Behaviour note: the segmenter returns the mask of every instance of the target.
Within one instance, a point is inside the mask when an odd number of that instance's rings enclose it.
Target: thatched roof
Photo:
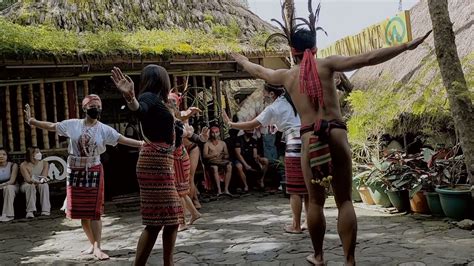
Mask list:
[[[59,56],[132,54],[137,55],[171,55],[175,54],[188,55],[207,55],[227,53],[231,51],[262,52],[265,38],[275,29],[246,8],[239,0],[195,0],[191,1],[173,0],[115,0],[93,1],[67,0],[43,0],[39,1],[23,0],[0,12],[0,25],[0,55],[9,58],[16,56],[27,57],[50,55]]]
[[[417,117],[445,115],[449,116],[449,105],[446,99],[446,91],[443,85],[435,53],[433,35],[415,50],[406,52],[391,60],[382,64],[361,69],[354,73],[350,79],[354,86],[354,90],[362,90],[366,93],[367,97],[388,92],[392,94],[392,98],[398,101],[390,112],[390,116],[385,118],[387,122],[384,129],[396,133],[412,132],[416,133],[422,126],[419,120],[406,119],[414,123],[403,123],[397,122],[394,129],[393,120],[397,120],[401,114]],[[449,10],[455,34],[458,53],[461,60],[466,78],[473,94],[474,76],[474,32],[473,21],[474,1],[456,0],[449,0]],[[422,0],[410,10],[410,14],[413,37],[421,36],[432,28],[430,16],[428,11],[427,0]],[[378,99],[374,98],[370,100],[372,106],[377,105]],[[352,117],[356,117],[360,114],[355,112]]]

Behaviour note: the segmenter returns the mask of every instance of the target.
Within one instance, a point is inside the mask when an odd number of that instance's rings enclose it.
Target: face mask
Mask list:
[[[86,114],[91,118],[93,119],[97,119],[100,115],[101,113],[101,109],[95,108],[91,108],[86,110]]]
[[[34,155],[34,159],[40,161],[42,158],[42,154],[41,153],[37,153]]]

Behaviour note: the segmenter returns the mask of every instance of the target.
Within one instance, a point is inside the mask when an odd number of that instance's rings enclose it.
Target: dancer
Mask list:
[[[316,42],[316,32],[322,28],[315,26],[321,5],[313,12],[311,0],[308,4],[310,14],[309,20],[297,18],[305,23],[295,26],[294,9],[286,6],[286,1],[282,6],[283,20],[285,21],[284,34],[279,33],[270,37],[278,36],[283,37],[288,41],[297,64],[290,69],[284,69],[272,70],[250,62],[245,56],[237,54],[231,55],[249,74],[262,79],[271,84],[281,84],[286,88],[293,101],[300,116],[303,125],[301,129],[302,147],[302,165],[305,182],[309,192],[308,227],[312,241],[314,253],[308,256],[307,260],[314,264],[324,264],[323,251],[323,241],[326,229],[323,208],[325,200],[325,188],[329,179],[333,188],[338,209],[338,230],[341,240],[347,265],[355,265],[354,255],[356,243],[357,225],[356,217],[351,199],[352,177],[351,152],[347,138],[346,127],[343,122],[334,82],[334,72],[340,72],[351,71],[365,66],[374,65],[387,61],[405,51],[414,49],[426,39],[431,31],[424,36],[402,45],[375,50],[361,55],[347,57],[343,56],[331,56],[321,59],[313,58],[317,51]],[[307,24],[308,28],[298,27]]]
[[[308,204],[308,193],[304,181],[303,174],[301,168],[301,143],[299,129],[301,125],[299,116],[297,115],[296,110],[291,100],[283,87],[265,84],[263,94],[265,103],[270,104],[253,120],[246,122],[232,122],[224,111],[223,114],[224,122],[231,128],[243,130],[249,130],[257,128],[261,126],[276,125],[279,131],[283,132],[283,139],[286,143],[285,160],[286,191],[290,196],[290,205],[293,216],[293,220],[292,225],[286,226],[284,230],[288,233],[302,233],[301,220],[303,201],[306,212]]]
[[[183,122],[179,120],[180,116],[179,106],[181,98],[175,93],[169,93],[168,99],[177,119],[175,121],[175,131],[176,133],[174,157],[175,182],[177,191],[180,198],[183,209],[189,211],[191,215],[189,225],[192,225],[195,221],[201,217],[201,215],[194,205],[189,195],[190,191],[190,184],[189,180],[190,172],[190,159],[186,149],[184,148],[183,139],[191,137],[194,132],[186,130]],[[188,225],[186,223],[186,216],[184,211],[184,216],[183,223],[179,225],[178,231],[182,231],[188,229]],[[192,108],[189,115],[192,115],[201,111],[197,108]]]
[[[136,147],[141,147],[144,142],[124,137],[111,127],[100,122],[99,119],[102,109],[102,103],[100,97],[94,94],[85,97],[82,102],[82,106],[83,110],[86,115],[85,119],[70,119],[55,123],[44,121],[40,121],[31,116],[31,112],[29,104],[25,105],[25,120],[28,125],[37,127],[44,130],[55,131],[60,135],[69,138],[67,166],[68,166],[67,189],[67,217],[71,219],[81,219],[82,228],[91,244],[91,247],[82,252],[85,254],[92,254],[100,260],[104,260],[110,257],[101,250],[101,244],[102,226],[101,215],[103,214],[104,196],[104,174],[102,165],[100,159],[100,155],[106,151],[106,145],[112,145],[114,146],[118,143],[129,146]]]
[[[183,222],[183,210],[174,179],[174,155],[173,157],[175,135],[174,124],[175,119],[169,105],[168,96],[171,88],[169,76],[165,68],[157,65],[148,65],[142,71],[140,79],[140,93],[138,101],[135,96],[134,84],[131,78],[123,74],[119,68],[114,67],[111,78],[127,102],[128,108],[136,114],[140,122],[140,127],[145,143],[140,152],[137,164],[137,175],[140,191],[142,223],[146,226],[143,231],[138,241],[135,265],[145,265],[153,248],[159,233],[163,227],[163,265],[173,265],[173,253],[179,224]]]

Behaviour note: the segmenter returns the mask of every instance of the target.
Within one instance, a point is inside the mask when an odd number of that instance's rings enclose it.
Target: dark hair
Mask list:
[[[300,28],[302,29],[299,29],[293,34],[291,38],[292,42],[291,46],[296,50],[300,52],[304,52],[306,49],[310,49],[315,48],[316,44],[316,33],[311,31],[310,30],[305,28]],[[297,58],[302,59],[303,55],[303,54],[299,55],[296,55]]]
[[[161,97],[164,102],[168,103],[168,97],[171,87],[171,85],[168,73],[165,68],[154,64],[150,64],[143,68],[141,75],[140,82],[140,95],[146,92],[150,92],[156,94]]]
[[[31,158],[34,153],[35,150],[40,148],[34,146],[33,147],[29,147],[26,149],[25,160],[29,162],[31,162]]]
[[[272,92],[278,97],[284,93],[285,91],[283,87],[281,86],[272,85],[267,83],[264,84],[264,89],[268,92]]]
[[[5,151],[5,152],[7,155],[8,158],[8,152],[6,148],[0,146],[0,151]]]

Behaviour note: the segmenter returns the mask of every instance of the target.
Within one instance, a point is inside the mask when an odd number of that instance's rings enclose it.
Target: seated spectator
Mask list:
[[[42,155],[39,149],[35,147],[29,147],[26,152],[26,160],[20,164],[20,171],[24,180],[20,187],[20,191],[26,194],[26,218],[34,218],[34,212],[36,212],[36,191],[39,190],[41,209],[41,215],[49,216],[51,207],[49,195],[49,186],[47,183],[48,167],[48,163],[42,160]]]
[[[226,143],[220,139],[220,131],[218,127],[212,127],[210,136],[209,140],[204,144],[203,153],[204,161],[205,165],[209,168],[214,179],[216,183],[217,189],[217,195],[219,196],[223,194],[220,185],[219,169],[225,171],[224,188],[224,195],[232,196],[229,191],[229,186],[231,178],[232,170],[232,165],[229,159],[229,155]]]
[[[247,177],[251,172],[257,176],[260,189],[264,190],[264,177],[268,168],[268,159],[259,156],[257,150],[257,143],[253,136],[253,130],[245,130],[245,134],[237,139],[235,146],[235,154],[237,159],[235,163],[239,175],[244,185],[244,192],[248,192],[248,188]]]
[[[8,156],[7,152],[4,148],[0,147],[0,188],[3,192],[3,204],[2,215],[0,218],[0,222],[6,222],[10,221],[14,219],[14,207],[13,205],[14,199],[19,189],[16,178],[18,171],[18,165],[14,163],[8,161]]]

